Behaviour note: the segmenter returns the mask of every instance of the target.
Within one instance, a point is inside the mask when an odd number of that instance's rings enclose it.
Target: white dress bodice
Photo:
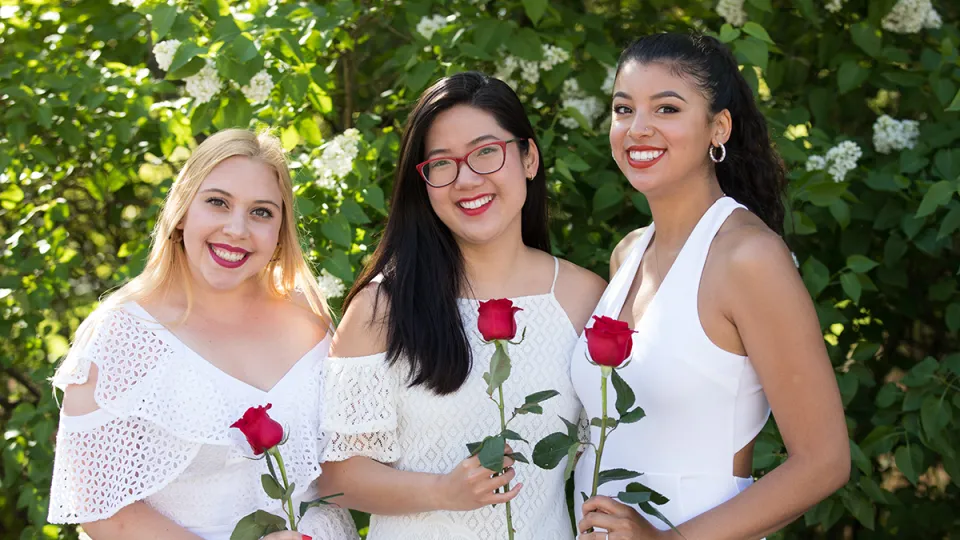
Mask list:
[[[675,526],[727,501],[752,483],[752,479],[733,476],[733,457],[759,433],[771,412],[757,375],[748,358],[721,349],[707,337],[699,319],[698,296],[700,281],[709,247],[719,228],[735,209],[744,207],[726,196],[715,202],[699,221],[636,326],[630,364],[617,371],[634,391],[637,403],[647,415],[636,423],[620,425],[606,441],[601,470],[621,468],[644,473],[636,480],[668,497],[671,501],[659,509]],[[636,243],[609,284],[594,314],[618,318],[655,229],[652,224]],[[575,351],[571,377],[590,418],[601,416],[600,369],[585,360],[586,342],[581,338]],[[596,452],[588,448],[575,471],[575,508],[578,521],[582,517],[580,492],[590,493]],[[616,496],[629,481],[613,481],[600,486],[600,495]],[[615,392],[608,386],[608,414],[616,418]],[[599,444],[599,428],[590,429],[593,445]],[[661,520],[645,515],[657,528],[668,528]]]
[[[472,351],[472,368],[464,384],[452,394],[438,395],[423,386],[410,387],[406,384],[409,368],[403,358],[390,367],[384,353],[360,358],[329,358],[325,385],[326,417],[323,426],[332,436],[323,461],[340,461],[355,456],[367,456],[401,470],[444,474],[469,456],[466,444],[500,432],[499,409],[488,397],[482,376],[488,369],[494,345],[484,343],[477,329],[479,301],[461,298],[458,308]],[[551,433],[567,430],[560,416],[576,423],[582,410],[569,378],[571,353],[579,336],[552,292],[548,294],[513,298],[514,305],[523,309],[515,315],[519,330],[527,329],[523,343],[508,346],[513,371],[503,386],[507,411],[522,404],[526,396],[541,390],[555,389],[561,394],[543,403],[543,415],[522,414],[508,426],[530,442],[511,441],[511,446],[531,460],[531,464],[517,463],[515,481],[525,484],[512,504],[516,540],[573,540],[573,534],[564,494],[564,461],[554,470],[543,470],[532,464],[532,446]],[[507,538],[503,504],[466,512],[438,511],[396,516],[372,515],[369,540],[482,540]]]
[[[320,456],[328,439],[320,429],[322,371],[331,340],[329,335],[304,355],[273,388],[265,392],[226,374],[199,356],[134,302],[112,310],[100,309],[83,324],[93,326],[89,339],[72,349],[53,381],[60,389],[87,381],[91,365],[97,366],[96,411],[80,416],[60,415],[49,515],[50,523],[84,523],[108,518],[127,505],[139,500],[206,540],[228,540],[239,519],[260,508],[284,517],[283,509],[262,490],[260,476],[268,471],[265,461],[254,457],[240,430],[229,427],[250,407],[271,404],[270,416],[282,424],[289,439],[280,448],[290,480],[296,483],[295,502],[318,498],[313,482],[320,473]],[[316,540],[342,540],[358,538],[348,511],[326,507],[309,509],[298,529]]]

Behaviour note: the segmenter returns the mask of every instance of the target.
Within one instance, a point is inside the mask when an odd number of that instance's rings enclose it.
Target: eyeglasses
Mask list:
[[[512,142],[527,141],[523,138],[515,138],[504,141],[496,141],[479,146],[460,158],[454,157],[439,157],[428,160],[417,165],[417,169],[423,179],[432,187],[443,187],[453,183],[458,178],[461,163],[465,163],[475,174],[486,175],[499,171],[505,163],[506,145]]]

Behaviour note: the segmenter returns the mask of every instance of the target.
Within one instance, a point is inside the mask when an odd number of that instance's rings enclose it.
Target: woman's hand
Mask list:
[[[512,467],[514,460],[506,456],[504,460],[504,472],[498,476],[493,475],[499,471],[492,471],[483,467],[476,455],[464,460],[452,471],[439,478],[438,507],[445,510],[460,511],[474,510],[488,505],[505,503],[516,497],[523,484],[518,484],[505,493],[496,493],[497,490],[512,481],[516,473]],[[505,445],[505,454],[514,452],[509,445]]]
[[[666,534],[653,526],[633,508],[608,497],[602,496],[596,496],[586,501],[582,508],[584,516],[578,525],[579,536],[577,540],[644,540],[665,538]],[[586,533],[590,528],[601,528],[607,532]]]

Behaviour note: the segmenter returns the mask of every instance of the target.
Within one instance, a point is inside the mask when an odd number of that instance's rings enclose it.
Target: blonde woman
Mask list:
[[[65,390],[58,437],[49,518],[51,523],[79,523],[94,540],[139,538],[227,540],[240,518],[260,508],[284,516],[277,502],[267,497],[259,482],[267,464],[252,458],[240,432],[229,427],[250,407],[271,404],[270,415],[284,425],[290,439],[281,447],[296,502],[318,496],[311,482],[320,473],[319,458],[326,440],[320,430],[320,371],[330,343],[331,321],[315,279],[301,250],[294,217],[292,183],[280,143],[274,136],[228,129],[205,140],[188,161],[168,194],[154,232],[150,255],[144,271],[108,298],[81,326],[70,353],[54,378],[54,385]],[[315,540],[356,539],[355,528],[347,511],[328,507],[309,509],[298,529]],[[267,535],[268,540],[299,540],[302,534],[286,532]]]

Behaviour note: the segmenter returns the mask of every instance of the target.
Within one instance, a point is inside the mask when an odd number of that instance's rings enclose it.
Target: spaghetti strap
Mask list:
[[[550,294],[554,294],[557,281],[559,273],[559,261],[557,257],[554,257],[555,267],[553,282],[551,286]]]

